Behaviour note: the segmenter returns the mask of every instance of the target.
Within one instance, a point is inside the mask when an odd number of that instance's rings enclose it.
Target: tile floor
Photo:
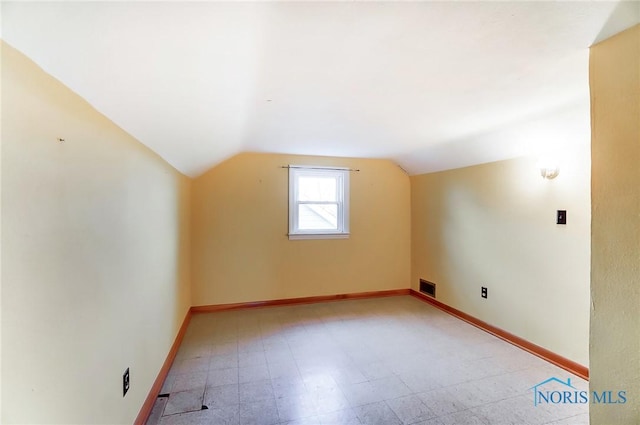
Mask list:
[[[425,425],[476,424],[490,425],[511,424],[588,424],[588,405],[533,405],[532,386],[549,378],[570,379],[579,390],[588,390],[588,384],[583,380],[412,297],[393,297],[245,310],[194,315],[162,391],[170,396],[158,398],[147,425],[207,424],[222,425],[322,424],[339,425],[363,424],[370,425],[420,424]]]

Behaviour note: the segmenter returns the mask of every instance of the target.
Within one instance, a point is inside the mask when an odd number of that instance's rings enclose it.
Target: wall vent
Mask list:
[[[423,279],[420,279],[420,292],[433,297],[435,298],[436,296],[436,284]]]

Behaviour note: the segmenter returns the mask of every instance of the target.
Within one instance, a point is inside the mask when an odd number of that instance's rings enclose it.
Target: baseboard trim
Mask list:
[[[137,417],[135,420],[134,425],[145,425],[164,382],[176,356],[178,350],[185,334],[191,318],[191,311],[189,310],[186,315],[162,367],[158,374],[144,403],[141,408]]]
[[[410,295],[415,297],[460,319],[520,348],[545,360],[586,380],[589,380],[589,369],[585,366],[552,352],[551,351],[492,325],[425,295],[413,289],[410,289]]]
[[[306,297],[281,299],[239,303],[211,305],[195,306],[191,307],[191,313],[205,313],[232,310],[279,306],[314,303],[332,301],[371,298],[406,295],[410,295],[410,289],[397,289],[393,290],[374,291],[355,293],[328,295]]]

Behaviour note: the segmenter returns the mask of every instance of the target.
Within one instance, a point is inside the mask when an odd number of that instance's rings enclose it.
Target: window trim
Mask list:
[[[323,168],[319,166],[299,165],[289,165],[289,229],[288,236],[290,240],[317,239],[346,239],[350,237],[349,226],[349,188],[350,184],[348,168],[340,167]],[[338,177],[342,183],[338,184],[336,205],[338,205],[338,231],[332,229],[328,230],[321,229],[301,230],[298,227],[298,206],[301,202],[297,198],[298,177],[303,176],[314,176],[312,175]]]

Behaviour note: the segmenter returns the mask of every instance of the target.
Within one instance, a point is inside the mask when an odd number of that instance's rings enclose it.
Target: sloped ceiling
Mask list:
[[[193,177],[240,151],[390,158],[412,174],[434,171],[508,158],[575,143],[589,143],[588,46],[640,21],[640,2],[371,2],[230,3],[192,2],[64,2],[30,3],[2,3],[2,37],[183,173]]]

